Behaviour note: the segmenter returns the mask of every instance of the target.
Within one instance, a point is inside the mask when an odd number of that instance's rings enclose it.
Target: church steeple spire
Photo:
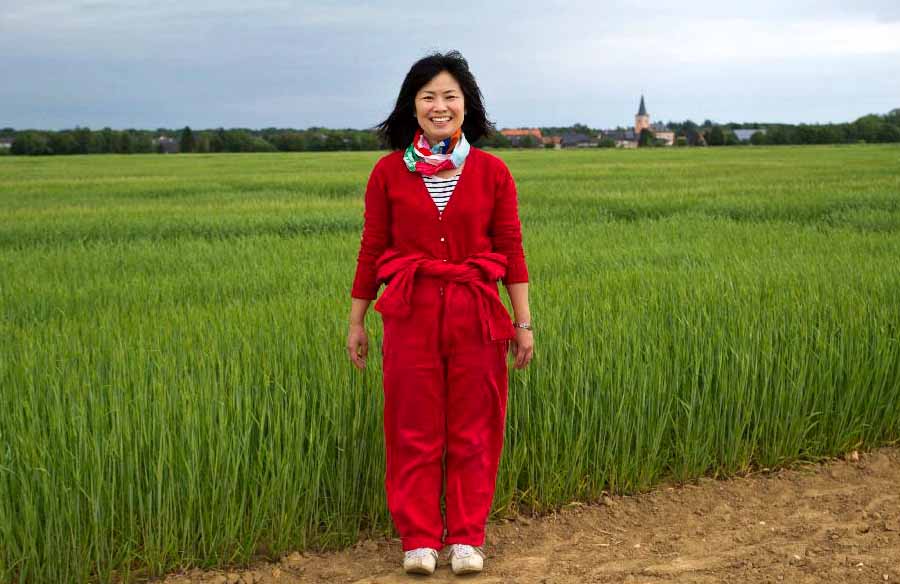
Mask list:
[[[650,117],[646,110],[644,98],[642,93],[638,112],[635,116],[635,127],[634,131],[637,136],[640,136],[642,129],[650,129]]]

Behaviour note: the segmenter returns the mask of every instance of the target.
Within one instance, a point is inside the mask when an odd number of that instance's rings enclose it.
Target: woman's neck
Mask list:
[[[425,138],[431,148],[435,147],[437,145],[441,142],[447,138],[445,138],[435,139],[426,133]]]

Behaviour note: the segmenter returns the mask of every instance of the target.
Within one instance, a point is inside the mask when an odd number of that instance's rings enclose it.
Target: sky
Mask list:
[[[642,93],[652,121],[824,123],[850,121],[868,113],[885,113],[900,106],[900,2],[896,0],[756,0],[752,3],[711,0],[667,2],[551,0],[422,2],[237,0],[198,2],[183,0],[0,0],[0,127],[58,129],[79,126],[123,128],[308,127],[369,128],[389,114],[408,68],[428,52],[457,49],[466,57],[482,91],[489,117],[499,128],[585,124],[598,129],[632,125]]]

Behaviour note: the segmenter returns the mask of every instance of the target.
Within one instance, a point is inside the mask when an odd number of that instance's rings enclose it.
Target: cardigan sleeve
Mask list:
[[[505,275],[501,280],[504,285],[527,282],[529,278],[522,243],[521,226],[518,214],[517,193],[515,183],[508,169],[504,165],[499,174],[494,208],[491,219],[490,234],[494,251],[507,257],[507,270]]]
[[[389,244],[390,234],[390,208],[386,188],[386,184],[380,164],[376,164],[369,178],[365,193],[365,201],[364,222],[357,262],[356,271],[351,291],[351,297],[373,300],[377,297],[378,285],[376,281],[376,261],[382,254]]]

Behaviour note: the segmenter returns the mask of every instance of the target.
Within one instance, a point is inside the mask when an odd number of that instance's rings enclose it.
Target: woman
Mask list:
[[[506,165],[498,158],[470,145],[491,130],[479,89],[465,59],[457,52],[431,54],[415,63],[405,77],[393,111],[378,130],[394,151],[377,161],[366,187],[364,224],[354,281],[347,349],[352,363],[362,370],[369,347],[363,319],[382,282],[387,285],[374,308],[382,314],[384,329],[382,345],[386,458],[385,485],[389,509],[402,541],[406,572],[433,574],[440,549],[447,545],[454,574],[482,571],[485,524],[491,507],[503,441],[507,395],[507,352],[515,353],[515,367],[520,370],[532,360],[533,343],[528,302],[528,275],[521,240],[515,185]],[[514,323],[499,298],[497,279],[506,286],[515,315]],[[445,478],[446,529],[439,500]]]

